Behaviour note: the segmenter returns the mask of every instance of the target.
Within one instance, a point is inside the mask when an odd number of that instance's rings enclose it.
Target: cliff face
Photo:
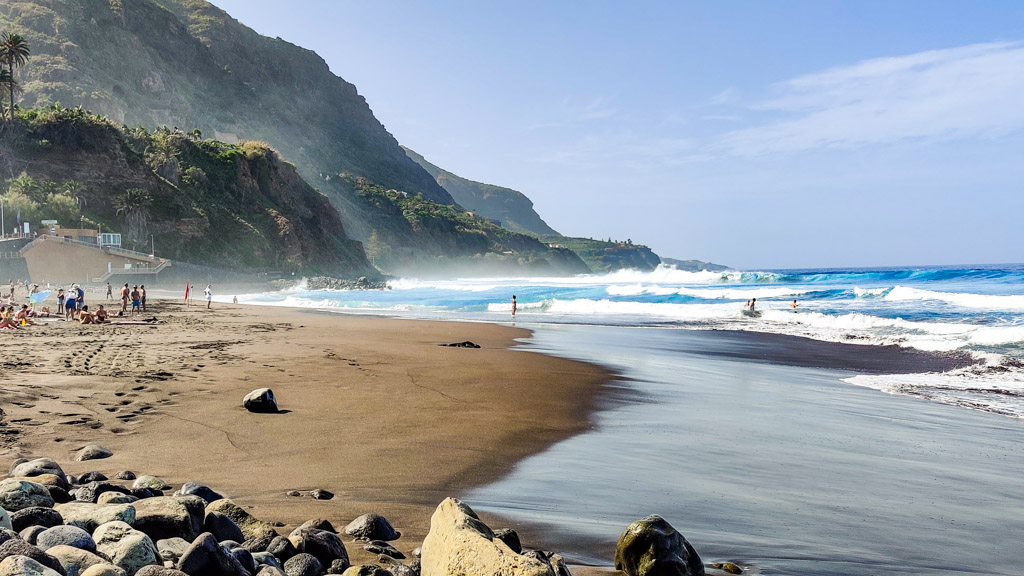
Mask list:
[[[408,156],[427,171],[448,192],[458,204],[487,218],[499,221],[503,227],[512,231],[536,235],[556,235],[559,234],[545,222],[533,208],[533,202],[523,193],[507,188],[468,180],[436,166],[414,151],[403,147]]]
[[[352,174],[444,204],[454,203],[450,195],[424,170],[407,157],[394,138],[384,129],[353,85],[333,74],[317,54],[281,40],[261,36],[203,0],[6,0],[0,4],[0,26],[26,35],[34,55],[22,73],[23,87],[22,106],[42,106],[58,101],[65,106],[82,106],[128,126],[198,128],[204,134],[230,143],[239,139],[266,140],[292,162],[307,181],[313,182],[321,174]]]
[[[152,133],[140,129],[124,132],[105,119],[77,109],[24,110],[17,122],[0,137],[0,172],[20,175],[6,181],[4,188],[8,214],[15,208],[36,227],[43,218],[59,219],[64,226],[76,226],[80,219],[105,231],[122,233],[123,247],[148,252],[153,241],[158,256],[229,269],[316,273],[355,276],[371,271],[360,243],[347,238],[342,223],[327,198],[310,187],[274,150],[259,142],[228,144],[166,129]],[[125,200],[130,190],[142,190],[145,198],[133,205]]]

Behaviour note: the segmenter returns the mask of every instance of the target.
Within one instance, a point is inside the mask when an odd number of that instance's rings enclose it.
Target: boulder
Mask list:
[[[76,547],[64,545],[57,545],[47,550],[47,554],[56,558],[68,576],[80,576],[87,569],[95,565],[102,564],[106,562],[103,558],[89,551],[81,549]]]
[[[567,566],[563,559],[560,555],[548,552],[537,550],[524,550],[522,554],[536,559],[548,565],[552,570],[556,576],[571,576]]]
[[[363,549],[374,554],[384,555],[396,559],[404,559],[406,558],[404,554],[386,542],[378,540],[374,540],[364,544]]]
[[[342,574],[350,567],[350,563],[342,560],[336,560],[332,562],[331,567],[328,567],[326,573],[329,574]]]
[[[145,489],[147,488],[155,490],[163,490],[169,487],[167,483],[161,478],[150,475],[143,475],[136,478],[132,485],[132,489]]]
[[[51,569],[35,560],[31,558],[23,556],[12,556],[4,559],[0,564],[0,576],[58,576],[62,573]]]
[[[96,503],[100,495],[107,492],[114,492],[124,494],[129,494],[130,490],[123,486],[105,481],[95,481],[81,486],[74,491],[75,499],[82,502]]]
[[[92,444],[93,445],[88,445],[79,450],[74,459],[79,462],[84,461],[108,458],[113,456],[113,452],[100,445]]]
[[[135,508],[135,528],[147,534],[154,540],[176,537],[180,537],[191,542],[203,532],[203,525],[206,502],[196,496],[162,496],[138,500],[131,505]]]
[[[0,545],[10,539],[18,539],[20,536],[12,530],[5,528],[0,528]]]
[[[64,521],[60,513],[50,507],[32,507],[24,508],[13,513],[10,517],[12,529],[19,532],[30,526],[40,526],[47,528],[62,525]]]
[[[175,537],[176,538],[163,539],[156,541],[158,552],[162,560],[176,564],[180,558],[189,547],[191,543],[181,538]]]
[[[108,563],[94,565],[86,570],[79,576],[128,576],[123,569]]]
[[[10,515],[7,511],[0,507],[0,528],[5,528],[9,530],[13,530],[12,520]]]
[[[245,575],[245,570],[229,552],[219,545],[213,535],[209,533],[203,533],[192,543],[180,558],[176,566],[177,569],[191,576],[241,576]]]
[[[521,554],[523,550],[521,544],[518,534],[514,529],[499,529],[493,531],[495,537],[499,539],[515,552]]]
[[[134,574],[143,566],[159,564],[159,556],[155,545],[149,536],[144,533],[133,528],[125,522],[115,521],[100,525],[93,534],[98,552],[109,558],[111,562],[124,570],[129,574]]]
[[[246,549],[239,547],[232,547],[227,549],[228,553],[250,574],[256,573],[256,563],[252,555],[246,550]]]
[[[277,558],[268,552],[257,552],[251,554],[256,566],[257,571],[264,566],[271,566],[281,570],[283,574],[283,565]]]
[[[498,574],[505,576],[555,576],[550,564],[528,556],[518,554],[502,541],[496,538],[490,528],[483,523],[469,506],[456,499],[447,498],[437,508],[431,518],[429,533],[422,544],[422,576],[446,576],[450,574],[462,574],[468,576]]]
[[[267,550],[270,544],[276,538],[281,538],[278,536],[273,536],[266,534],[257,538],[245,539],[241,545],[252,553],[268,551]]]
[[[311,491],[310,495],[313,499],[322,500],[330,500],[334,498],[334,494],[327,490],[318,488]]]
[[[95,552],[96,548],[94,540],[90,534],[81,528],[69,525],[59,525],[47,529],[40,533],[36,538],[36,546],[45,551],[53,547],[60,546],[68,546],[91,552]]]
[[[239,528],[246,539],[253,539],[266,535],[277,536],[277,533],[273,526],[254,517],[228,499],[222,499],[211,503],[206,506],[206,513],[217,512],[222,513],[233,521]]]
[[[157,566],[148,566],[144,567],[135,574],[135,576],[188,576],[190,575],[175,569],[161,566]]]
[[[46,507],[51,509],[54,505],[54,501],[44,485],[29,481],[11,478],[0,481],[0,507],[10,512],[16,511],[31,507]]]
[[[62,575],[66,576],[65,572],[56,558],[44,552],[38,548],[20,539],[12,539],[0,544],[0,559],[7,559],[8,557],[19,556],[27,557],[52,570]]]
[[[336,534],[338,532],[330,521],[322,518],[316,518],[308,520],[300,525],[297,529],[315,529],[328,531]]]
[[[37,536],[47,529],[42,526],[30,526],[19,532],[19,537],[30,544],[35,545]]]
[[[342,574],[346,576],[389,576],[389,573],[382,567],[374,565],[361,565],[359,566],[353,566],[346,569]]]
[[[349,560],[346,548],[338,536],[333,533],[322,530],[312,529],[297,529],[289,535],[289,539],[299,553],[306,553],[315,556],[322,566],[330,566],[334,559]]]
[[[49,486],[47,489],[55,503],[64,503],[69,502],[74,500],[67,491],[59,487],[53,486]]]
[[[286,576],[320,576],[324,571],[323,567],[319,560],[313,555],[306,553],[301,553],[294,556],[284,563],[284,571]]]
[[[72,485],[68,480],[74,477],[63,477],[50,473],[46,473],[30,477],[11,477],[15,479],[28,481],[43,485],[48,489],[59,488],[66,490],[71,489]]]
[[[391,576],[419,576],[419,572],[409,566],[400,563],[388,566],[387,571]]]
[[[58,505],[54,508],[63,517],[65,524],[77,526],[87,531],[95,531],[98,526],[111,522],[121,522],[131,525],[136,521],[136,512],[134,506],[129,504],[110,504],[102,505],[84,502],[70,502]]]
[[[193,482],[186,482],[179,490],[174,493],[175,496],[186,496],[188,495],[197,496],[209,503],[225,498],[223,496],[209,488],[208,486]]]
[[[10,471],[10,476],[15,477],[33,477],[47,474],[51,474],[58,477],[66,484],[68,480],[67,476],[60,466],[52,458],[38,458],[36,459],[20,463],[12,467]]]
[[[134,503],[140,499],[130,494],[126,494],[110,491],[100,494],[97,498],[96,504],[127,504]]]
[[[204,530],[213,534],[218,542],[229,540],[241,542],[246,540],[238,526],[227,516],[219,512],[212,512],[206,515],[204,523]]]
[[[347,525],[344,530],[344,533],[357,539],[366,540],[373,540],[390,541],[400,539],[401,533],[395,530],[386,518],[377,514],[369,513],[360,516]]]
[[[124,471],[118,472],[115,476],[116,479],[125,480],[136,480],[136,474],[131,471],[126,470]]]
[[[278,412],[277,402],[272,390],[268,388],[260,388],[252,391],[243,398],[242,404],[245,409],[251,412],[262,413],[274,413]]]
[[[271,566],[263,566],[260,570],[255,576],[286,576],[285,572],[281,569]]]
[[[290,539],[281,536],[277,536],[270,542],[265,551],[271,554],[283,563],[298,553],[298,551],[292,543]]]
[[[651,515],[630,524],[619,538],[616,549],[615,568],[622,571],[628,576],[704,576],[705,572],[701,559],[690,543],[661,516]]]
[[[92,471],[82,474],[78,479],[78,484],[87,484],[91,482],[98,481],[104,481],[108,480],[107,476],[97,471]]]

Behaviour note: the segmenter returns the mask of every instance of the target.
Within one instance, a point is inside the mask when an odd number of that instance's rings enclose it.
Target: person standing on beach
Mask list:
[[[112,287],[110,283],[108,282],[106,286],[106,296],[108,300],[112,300]]]
[[[132,302],[131,315],[136,315],[134,314],[140,313],[140,299],[141,297],[139,291],[138,286],[134,286],[130,294]]]
[[[130,294],[128,282],[127,284],[126,282],[120,291],[120,295],[122,303],[120,314],[122,316],[127,313],[128,302]]]
[[[146,310],[146,304],[147,298],[145,286],[141,284],[140,289],[140,296],[141,308],[144,313]]]
[[[65,294],[63,288],[59,288],[57,294],[58,306],[57,313],[61,315],[64,311]]]
[[[72,289],[68,293],[67,297],[65,301],[65,306],[64,310],[65,314],[65,321],[72,321],[77,308],[75,295],[76,294],[72,286]]]
[[[517,302],[516,297],[514,294],[512,297],[512,316],[515,317],[517,309]]]
[[[85,304],[85,295],[84,291],[81,286],[76,284],[75,286],[77,301],[77,308],[80,310]]]
[[[208,285],[204,291],[205,296],[207,303],[207,308],[210,309],[212,301],[212,285]]]

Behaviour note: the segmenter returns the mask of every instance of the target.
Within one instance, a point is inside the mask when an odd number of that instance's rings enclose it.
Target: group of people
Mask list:
[[[120,314],[122,316],[126,314],[132,315],[139,314],[146,311],[146,305],[147,299],[145,285],[137,285],[129,289],[129,284],[126,282],[120,291],[120,296],[122,304]],[[112,300],[112,289],[109,283],[107,285],[107,298]],[[131,311],[128,310],[129,300],[131,303]]]

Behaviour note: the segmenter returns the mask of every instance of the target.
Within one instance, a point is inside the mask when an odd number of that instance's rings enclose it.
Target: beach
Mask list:
[[[111,477],[123,470],[159,476],[175,488],[190,480],[207,484],[267,522],[278,522],[283,535],[310,518],[326,518],[339,529],[362,513],[384,514],[403,535],[394,545],[408,555],[427,533],[431,513],[440,501],[501,478],[520,460],[587,429],[609,372],[590,364],[509,349],[516,339],[529,336],[526,330],[479,323],[430,322],[327,314],[292,309],[222,304],[185,306],[179,300],[152,300],[144,318],[157,317],[156,325],[84,325],[57,321],[5,334],[4,374],[0,389],[4,460],[52,456],[71,475],[97,470]],[[282,414],[255,414],[242,409],[242,396],[260,386],[274,389]],[[73,453],[87,444],[101,444],[115,454],[107,459],[75,463]],[[353,563],[370,562],[377,557],[349,544]],[[319,487],[335,494],[332,500],[313,500],[305,492]],[[441,346],[466,341],[480,345],[479,349]]]

